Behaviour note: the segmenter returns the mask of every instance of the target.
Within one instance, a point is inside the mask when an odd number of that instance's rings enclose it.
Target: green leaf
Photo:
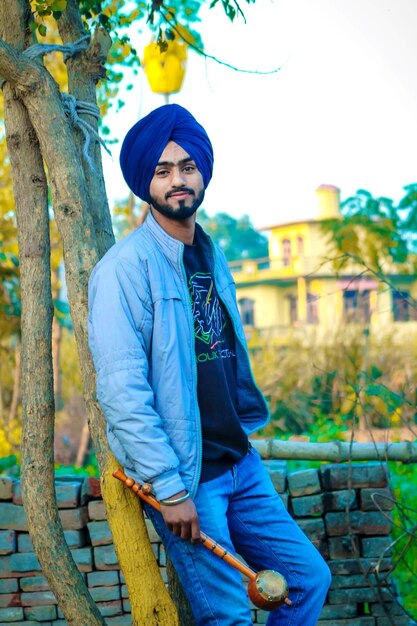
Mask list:
[[[38,31],[41,36],[45,37],[47,33],[47,29],[45,25],[44,24],[40,24],[38,27]]]
[[[371,396],[376,396],[383,397],[386,392],[386,388],[382,385],[380,385],[372,384],[367,387],[365,391],[366,395]]]
[[[165,35],[161,30],[160,28],[158,35],[157,42],[157,46],[158,44],[161,53],[165,52],[168,48],[168,44],[166,40],[165,39]]]
[[[389,410],[394,410],[400,407],[404,404],[404,398],[400,395],[393,391],[383,385],[377,385],[373,384],[368,386],[365,390],[365,394],[368,396],[376,396],[381,398],[386,404]]]
[[[53,12],[62,12],[66,9],[67,5],[67,0],[57,0],[53,2],[51,8]]]
[[[100,14],[99,17],[99,21],[102,26],[106,27],[109,25],[110,19],[109,17],[103,14]]]
[[[374,381],[379,378],[383,375],[383,373],[377,366],[373,365],[372,364],[371,370],[369,376],[372,381]]]
[[[388,390],[389,392],[389,397],[390,403],[389,401],[390,406],[394,409],[396,409],[404,405],[404,398],[400,395],[395,392]]]
[[[7,457],[3,457],[0,461],[0,472],[2,472],[9,468],[13,466],[17,463],[17,457],[14,455],[12,455]]]

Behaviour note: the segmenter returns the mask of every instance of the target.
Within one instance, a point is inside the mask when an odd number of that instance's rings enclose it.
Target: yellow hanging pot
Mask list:
[[[155,41],[145,47],[143,59],[143,67],[152,91],[161,94],[170,94],[178,92],[181,89],[185,74],[187,55],[187,44],[176,40],[170,40],[166,41],[167,49],[162,53],[159,46]]]

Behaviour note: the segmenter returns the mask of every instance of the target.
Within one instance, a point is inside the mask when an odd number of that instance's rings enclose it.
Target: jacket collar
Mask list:
[[[175,264],[178,264],[181,258],[184,246],[184,244],[178,240],[170,236],[159,224],[155,219],[150,210],[143,226],[157,242],[167,258]]]
[[[180,264],[182,257],[184,248],[184,244],[180,241],[170,236],[159,224],[155,219],[150,210],[143,226],[158,243],[162,251],[168,259],[176,265]],[[210,242],[210,238],[200,225],[196,223],[196,228],[201,236],[200,240],[203,247],[210,258],[212,255],[212,251]]]

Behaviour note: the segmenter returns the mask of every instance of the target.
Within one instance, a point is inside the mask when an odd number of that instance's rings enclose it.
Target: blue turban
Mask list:
[[[183,148],[195,162],[202,176],[205,189],[212,178],[213,160],[213,151],[211,143],[205,130],[186,109],[176,104],[168,104],[155,109],[131,128],[124,139],[120,155],[120,165],[126,182],[133,193],[149,203],[150,199],[149,189],[156,167],[165,148],[169,141],[173,141]]]

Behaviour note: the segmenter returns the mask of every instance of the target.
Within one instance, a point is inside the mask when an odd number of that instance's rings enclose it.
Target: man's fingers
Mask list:
[[[169,528],[174,535],[175,536],[179,537],[182,533],[182,528],[181,524],[177,523],[173,523],[169,525],[172,526]]]
[[[199,525],[198,520],[190,523],[188,522],[183,522],[176,524],[170,524],[169,529],[175,536],[180,537],[184,540],[191,540],[192,544],[198,542],[200,535]]]
[[[200,538],[199,518],[197,516],[196,519],[192,522],[191,527],[191,541],[193,544],[198,542]]]
[[[188,499],[172,507],[161,505],[161,512],[167,527],[173,534],[174,536],[179,537],[184,540],[190,540],[194,543],[198,540],[200,535],[199,526],[198,515],[196,511],[195,506],[191,499],[187,498]]]
[[[188,523],[183,523],[181,527],[181,535],[180,533],[181,538],[185,540],[189,540],[191,536],[190,528],[190,524]]]
[[[180,522],[178,523],[172,523],[167,525],[169,530],[173,533],[173,535],[182,539],[186,540],[190,540],[192,535],[191,534],[191,525],[187,522]]]

